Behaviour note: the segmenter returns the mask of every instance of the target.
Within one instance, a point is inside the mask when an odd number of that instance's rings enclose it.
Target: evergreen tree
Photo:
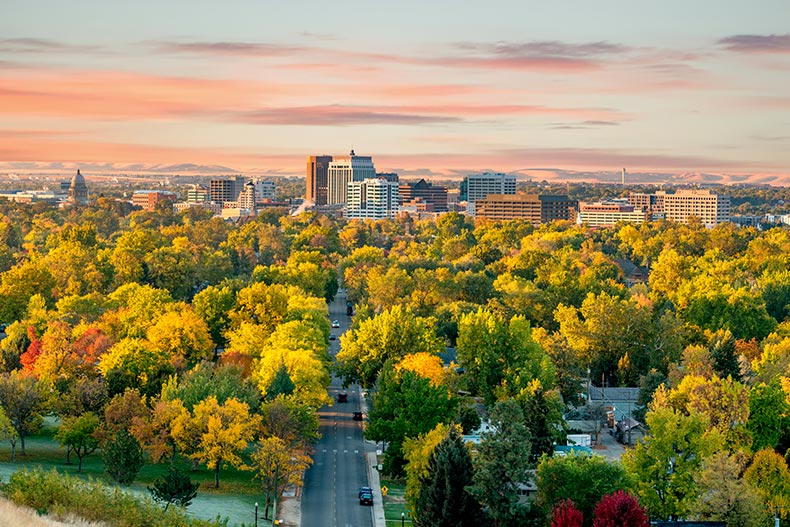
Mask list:
[[[421,487],[417,500],[413,523],[418,527],[476,527],[484,524],[484,517],[479,503],[466,489],[473,481],[473,469],[471,457],[460,435],[452,428],[450,432],[434,450],[429,460],[428,474],[421,482]]]
[[[710,351],[714,369],[723,379],[732,376],[733,380],[740,381],[741,377],[740,364],[739,364],[735,338],[729,330],[720,330],[713,334],[709,342],[708,347]]]
[[[171,503],[186,508],[196,496],[199,483],[193,483],[188,474],[170,464],[168,472],[165,476],[157,478],[153,483],[153,487],[147,487],[155,500],[165,502],[165,512]]]
[[[526,516],[530,510],[529,503],[522,504],[519,495],[519,485],[528,483],[530,478],[528,470],[531,446],[529,429],[525,425],[522,410],[514,400],[505,400],[496,404],[491,413],[492,422],[497,432],[485,434],[478,448],[478,455],[475,460],[474,484],[469,490],[484,505],[489,516],[501,527],[512,526],[517,527],[523,525]]]
[[[282,364],[276,373],[274,378],[266,391],[266,400],[271,401],[275,399],[280,394],[288,396],[293,394],[295,390],[295,385],[290,376],[284,363]]]
[[[114,438],[106,442],[103,448],[102,455],[106,472],[117,482],[121,485],[128,485],[132,483],[136,477],[144,463],[143,451],[137,440],[126,430],[121,430],[116,433]]]

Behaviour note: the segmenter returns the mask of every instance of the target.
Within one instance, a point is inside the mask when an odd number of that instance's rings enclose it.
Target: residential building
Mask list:
[[[501,220],[524,219],[529,220],[534,226],[556,220],[572,220],[576,218],[577,202],[564,195],[510,194],[490,194],[484,198],[475,200],[474,217],[480,219]]]
[[[688,223],[690,217],[697,217],[706,227],[711,228],[718,224],[730,221],[730,197],[716,194],[707,189],[682,189],[673,194],[666,194],[664,198],[664,206],[666,219],[679,223]]]
[[[577,219],[577,223],[581,224],[585,224],[591,227],[610,226],[622,221],[626,222],[639,224],[649,220],[649,212],[645,209],[641,208],[637,209],[625,200],[614,200],[590,203],[580,202]]]
[[[399,184],[399,199],[401,205],[420,201],[430,205],[430,211],[437,212],[446,212],[448,209],[448,195],[447,188],[443,186],[437,186],[427,182],[424,178],[415,183],[407,182]]]
[[[168,200],[172,206],[176,199],[176,194],[170,191],[158,190],[138,190],[133,193],[132,200],[133,205],[142,207],[143,210],[152,211],[156,210],[157,204],[162,201]]]
[[[361,181],[352,181],[348,183],[348,200],[346,206],[346,217],[350,219],[393,219],[398,213],[398,184],[382,178],[368,178]]]
[[[466,201],[467,205],[467,213],[471,214],[475,214],[475,202],[488,196],[493,194],[500,195],[516,195],[516,177],[500,173],[482,173],[484,174],[469,175],[462,181],[461,186],[460,199]]]
[[[328,187],[328,171],[329,165],[333,160],[332,156],[307,156],[306,183],[306,199],[317,206],[327,205]]]
[[[245,180],[242,176],[238,176],[233,178],[213,179],[210,182],[210,200],[219,203],[237,200],[238,195],[244,190]]]
[[[375,168],[371,157],[367,156],[357,156],[352,149],[349,156],[337,158],[329,163],[327,181],[327,204],[347,204],[348,196],[349,183],[361,181],[367,178],[375,178]]]

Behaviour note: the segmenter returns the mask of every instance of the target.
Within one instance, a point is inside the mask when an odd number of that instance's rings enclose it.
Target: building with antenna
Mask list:
[[[371,156],[357,156],[353,149],[348,156],[335,158],[328,166],[327,183],[327,205],[342,204],[346,204],[348,197],[348,189],[349,183],[376,177],[376,172]]]

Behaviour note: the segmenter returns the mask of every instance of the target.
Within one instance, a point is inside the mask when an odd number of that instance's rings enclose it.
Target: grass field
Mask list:
[[[214,489],[214,472],[202,467],[198,470],[190,473],[191,478],[200,484],[197,496],[188,509],[188,512],[198,518],[213,519],[218,516],[229,519],[229,526],[254,525],[254,503],[263,501],[257,482],[252,480],[252,473],[235,469],[224,465],[220,473],[220,489]],[[20,455],[18,442],[16,460],[13,464],[10,460],[10,446],[5,442],[0,449],[0,480],[7,482],[10,475],[18,469],[39,467],[45,470],[55,469],[62,472],[109,483],[113,481],[105,474],[100,449],[83,459],[82,472],[78,475],[76,458],[72,455],[72,465],[66,465],[65,448],[61,447],[52,437],[55,427],[52,420],[47,420],[40,434],[26,439],[26,456]],[[150,496],[147,487],[158,477],[167,473],[167,464],[145,464],[134,482],[128,489],[132,492]],[[259,517],[258,525],[262,527],[271,524]],[[181,466],[188,471],[192,465],[182,462]]]
[[[382,485],[388,488],[387,494],[383,499],[385,520],[388,527],[392,527],[401,526],[401,524],[411,526],[412,523],[409,510],[405,501],[405,484],[403,480],[395,480],[386,478],[382,478]],[[402,519],[402,513],[405,515]]]

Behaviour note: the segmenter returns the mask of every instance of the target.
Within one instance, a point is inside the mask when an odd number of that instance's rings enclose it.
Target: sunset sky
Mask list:
[[[344,155],[353,147],[358,154],[373,156],[377,169],[411,175],[459,175],[484,170],[522,173],[549,179],[575,172],[651,172],[666,175],[694,172],[717,175],[725,182],[746,180],[790,185],[790,2],[786,0],[737,1],[709,0],[644,2],[600,1],[342,1],[332,2],[214,1],[0,0],[0,173],[82,166],[84,172],[145,171],[178,164],[216,165],[251,174],[303,174],[305,155]]]

